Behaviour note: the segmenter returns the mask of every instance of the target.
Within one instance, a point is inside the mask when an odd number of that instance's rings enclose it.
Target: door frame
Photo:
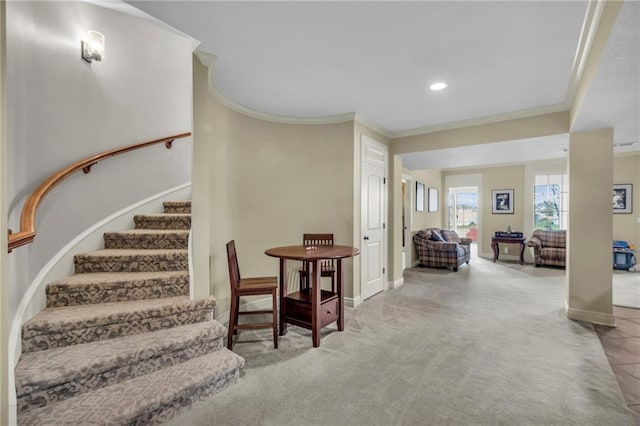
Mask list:
[[[413,230],[412,221],[413,216],[411,208],[414,204],[412,198],[413,191],[412,190],[415,180],[411,175],[403,174],[402,177],[402,182],[406,184],[406,192],[403,200],[405,219],[405,229],[401,229],[405,239],[405,244],[403,251],[404,261],[402,265],[403,270],[412,267],[412,251],[413,247],[412,236],[412,228]]]
[[[389,284],[387,279],[388,275],[388,232],[389,230],[388,223],[389,177],[389,150],[388,146],[366,135],[360,134],[360,171],[359,182],[362,182],[364,171],[365,157],[363,154],[366,144],[372,146],[384,152],[383,160],[384,166],[384,175],[385,183],[383,193],[384,199],[382,212],[383,216],[382,220],[384,225],[382,234],[383,272],[382,276],[383,284],[383,291],[389,289]],[[360,224],[358,233],[359,237],[358,243],[361,248],[364,236],[363,232],[364,212],[364,206],[366,199],[364,189],[360,183]],[[360,262],[359,291],[358,299],[363,302],[363,288],[365,280],[363,280],[364,269],[362,261]]]
[[[445,193],[445,197],[444,197],[446,208],[443,215],[443,224],[446,223],[446,228],[449,229],[451,225],[449,222],[449,194],[450,188],[461,187],[478,187],[478,239],[477,244],[479,256],[482,252],[483,248],[483,232],[484,227],[483,218],[483,178],[482,174],[469,174],[467,175],[449,175],[445,177],[445,185],[444,189]]]

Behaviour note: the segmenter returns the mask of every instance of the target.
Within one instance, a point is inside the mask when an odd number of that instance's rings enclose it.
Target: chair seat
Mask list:
[[[270,277],[263,277],[241,278],[239,283],[244,284],[250,285],[269,284],[277,284],[278,282],[278,277],[274,276]]]
[[[264,290],[267,294],[272,288],[277,288],[278,284],[278,277],[257,277],[255,278],[241,278],[239,284],[238,291],[251,290]]]

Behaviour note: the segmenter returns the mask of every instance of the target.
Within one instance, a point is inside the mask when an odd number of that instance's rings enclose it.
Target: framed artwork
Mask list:
[[[438,210],[438,204],[439,198],[438,189],[432,188],[428,188],[428,212],[437,212]]]
[[[613,196],[612,203],[613,213],[632,213],[633,199],[633,189],[632,184],[613,184]]]
[[[514,189],[500,189],[498,190],[492,190],[492,214],[514,214]]]
[[[425,201],[425,187],[424,183],[416,182],[416,196],[415,200],[416,204],[416,211],[424,211]]]

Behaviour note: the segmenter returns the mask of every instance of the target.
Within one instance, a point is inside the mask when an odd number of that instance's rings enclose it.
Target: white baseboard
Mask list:
[[[362,303],[362,299],[361,296],[358,296],[354,298],[345,297],[344,299],[345,307],[354,308],[358,306],[358,305]]]
[[[580,321],[589,322],[595,324],[613,327],[616,327],[614,315],[600,312],[584,310],[572,308],[565,306],[566,314],[569,319]]]
[[[388,286],[389,289],[394,289],[398,288],[404,284],[404,278],[400,278],[397,280],[393,281],[389,281]]]

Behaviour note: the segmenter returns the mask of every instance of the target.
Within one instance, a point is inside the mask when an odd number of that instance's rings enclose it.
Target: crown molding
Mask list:
[[[202,65],[208,68],[208,88],[211,95],[228,108],[245,115],[262,120],[276,123],[309,125],[334,124],[353,121],[367,127],[388,139],[395,139],[478,125],[487,124],[509,120],[523,118],[552,113],[567,111],[568,107],[565,103],[533,108],[471,119],[393,132],[388,130],[369,119],[360,113],[352,112],[322,117],[292,117],[266,113],[243,106],[225,97],[217,88],[213,82],[213,73],[218,57],[199,50],[195,52],[196,57]]]
[[[227,107],[242,114],[261,120],[277,123],[308,125],[334,124],[352,121],[357,121],[377,131],[380,127],[372,123],[367,122],[363,117],[354,112],[345,113],[336,115],[320,117],[293,117],[267,113],[249,108],[241,105],[227,98],[218,90],[213,81],[213,72],[217,59],[217,57],[208,53],[196,50],[195,54],[200,63],[204,66],[208,67],[208,87],[210,94]],[[382,129],[384,133],[387,133]]]
[[[564,102],[559,104],[539,107],[505,113],[486,116],[472,119],[440,124],[440,125],[427,126],[418,128],[405,130],[391,133],[391,139],[396,139],[405,137],[414,136],[461,128],[494,123],[510,120],[525,118],[554,113],[569,111]]]
[[[604,11],[605,0],[589,0],[586,12],[571,70],[570,79],[565,99],[565,103],[569,106],[573,104],[578,86],[582,78],[586,63],[602,16]]]

